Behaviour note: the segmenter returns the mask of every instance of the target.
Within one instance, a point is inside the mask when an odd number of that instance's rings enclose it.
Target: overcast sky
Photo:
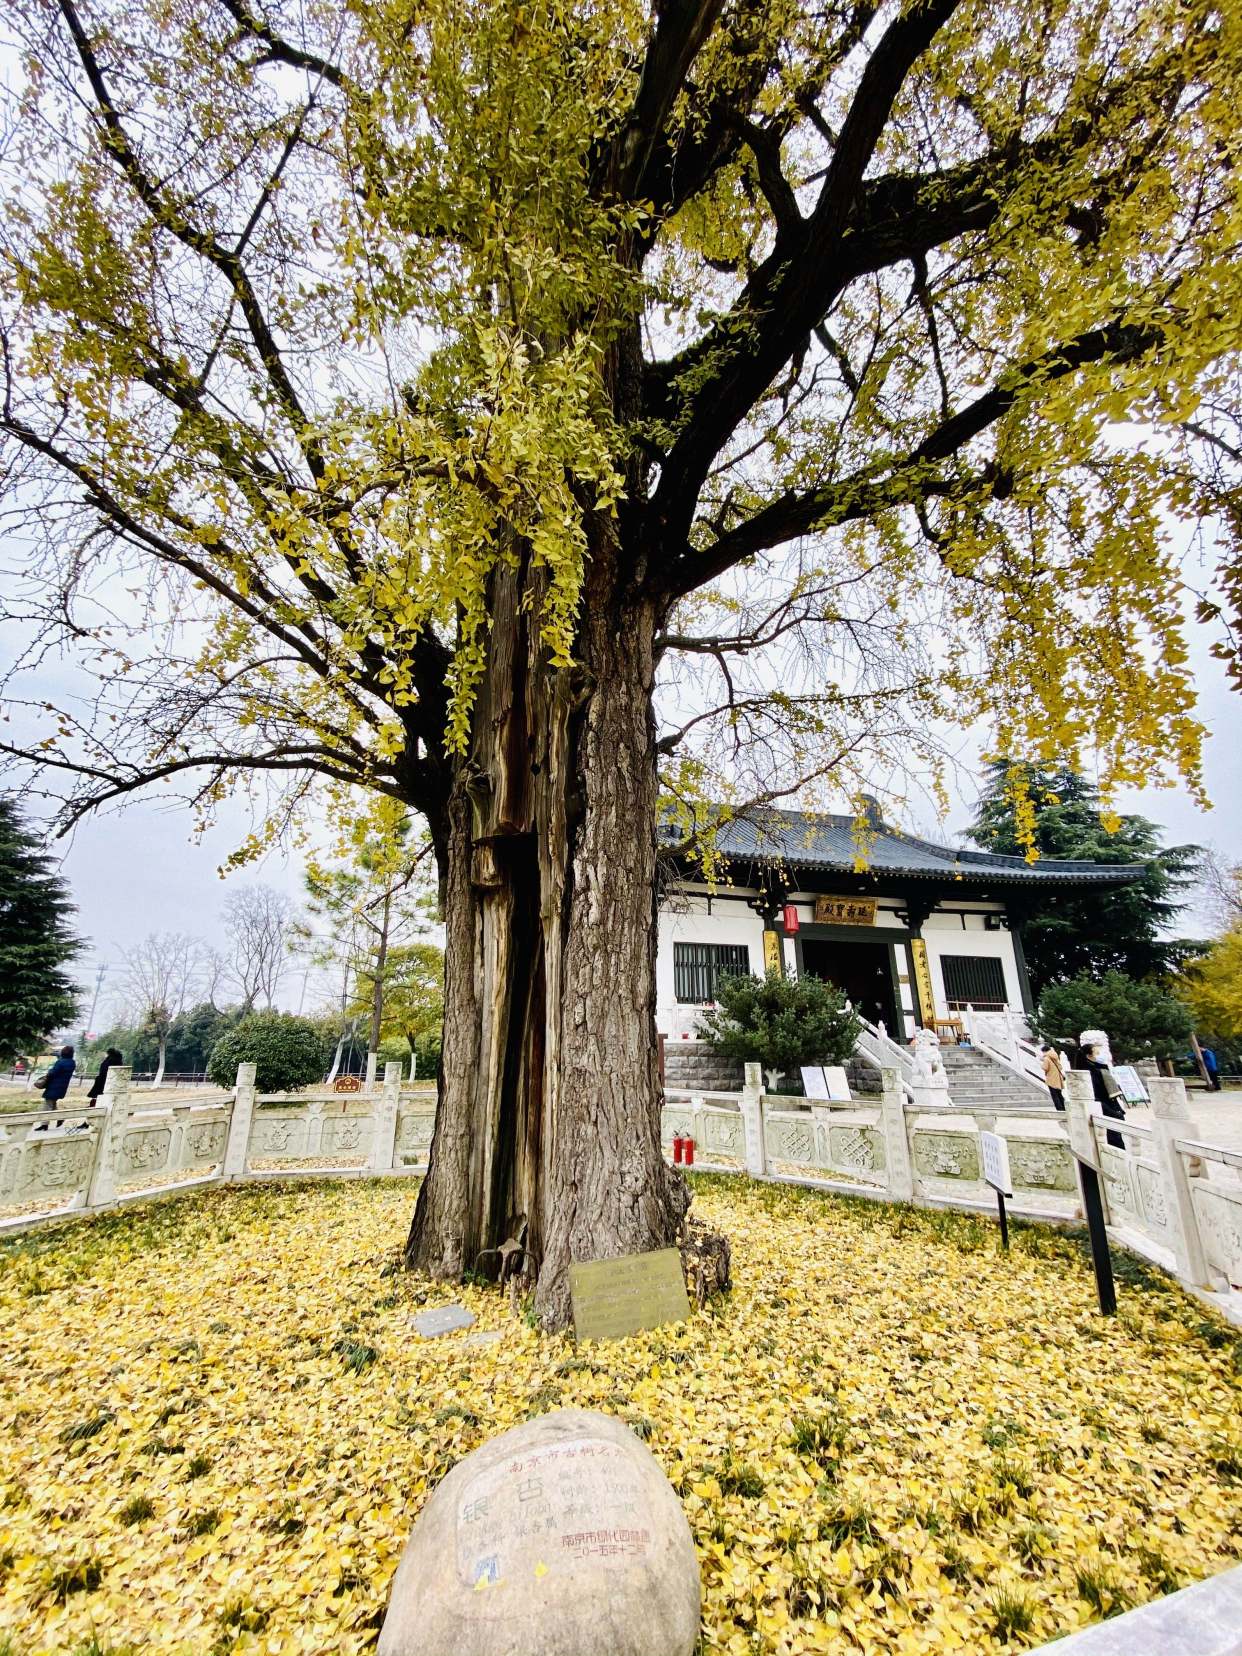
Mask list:
[[[92,980],[98,963],[109,966],[98,1024],[121,977],[121,951],[153,930],[188,932],[222,944],[220,909],[225,895],[238,884],[263,882],[301,898],[299,863],[275,852],[255,868],[222,880],[217,868],[246,832],[249,817],[240,803],[220,810],[218,826],[201,842],[194,841],[185,809],[138,804],[120,814],[86,822],[77,831],[62,863],[78,905],[81,932],[91,941],[80,970],[83,981]],[[1215,808],[1204,814],[1180,788],[1127,793],[1121,808],[1150,816],[1166,829],[1168,843],[1212,843],[1233,860],[1242,862],[1242,718],[1242,699],[1229,690],[1222,667],[1211,658],[1202,629],[1192,629],[1192,650],[1200,693],[1200,714],[1210,731],[1206,752],[1206,778]],[[963,737],[960,755],[963,764],[954,807],[947,821],[937,823],[925,807],[908,818],[905,826],[947,841],[968,824],[974,800],[967,776],[978,769],[978,738]],[[303,991],[300,968],[285,981],[284,1000],[295,1007]],[[1184,929],[1194,930],[1198,915],[1188,914]],[[307,994],[308,1005],[317,997],[313,980]]]

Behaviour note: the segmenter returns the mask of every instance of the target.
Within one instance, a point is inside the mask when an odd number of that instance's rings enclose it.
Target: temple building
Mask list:
[[[695,1032],[698,1013],[713,1000],[720,975],[779,967],[788,973],[813,974],[837,984],[865,1018],[904,1043],[919,1025],[953,1029],[968,1006],[977,1012],[1030,1011],[1032,1003],[1021,947],[1021,926],[1027,906],[1036,895],[1126,883],[1142,875],[1142,866],[1042,858],[1031,864],[1020,857],[946,847],[901,832],[885,824],[872,804],[865,820],[769,808],[723,824],[715,839],[724,861],[717,883],[709,886],[697,865],[671,857],[660,902],[657,964],[657,1028],[673,1039]],[[676,827],[661,828],[666,845],[681,841]]]

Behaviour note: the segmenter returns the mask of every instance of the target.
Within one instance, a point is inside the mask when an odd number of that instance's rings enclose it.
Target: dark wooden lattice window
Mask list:
[[[721,977],[746,974],[750,971],[749,950],[746,945],[703,943],[674,943],[675,996],[678,1002],[700,1004],[716,999],[716,985]]]
[[[941,956],[941,964],[946,1004],[950,1009],[959,1010],[969,1005],[979,1010],[999,1009],[1007,1005],[1003,966],[999,960],[986,956]]]

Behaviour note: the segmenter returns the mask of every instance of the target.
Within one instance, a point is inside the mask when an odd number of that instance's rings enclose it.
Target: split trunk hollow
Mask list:
[[[440,1276],[457,1277],[526,1223],[527,1272],[535,1278],[535,1308],[547,1328],[569,1321],[568,1264],[672,1246],[690,1200],[684,1181],[665,1164],[660,1148],[658,1061],[654,1029],[655,957],[656,756],[651,701],[655,615],[649,604],[622,604],[605,585],[606,556],[591,560],[576,669],[553,671],[543,659],[524,569],[501,569],[494,578],[486,671],[476,701],[471,752],[458,766],[447,810],[445,1022],[437,1117],[431,1155],[407,1245],[407,1263]]]

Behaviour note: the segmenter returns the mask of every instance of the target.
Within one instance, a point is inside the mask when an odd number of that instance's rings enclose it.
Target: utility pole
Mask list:
[[[90,1035],[94,1034],[94,1020],[103,982],[108,968],[106,963],[101,963],[96,971],[94,990],[88,1018],[82,1032],[82,1044],[85,1045]]]

